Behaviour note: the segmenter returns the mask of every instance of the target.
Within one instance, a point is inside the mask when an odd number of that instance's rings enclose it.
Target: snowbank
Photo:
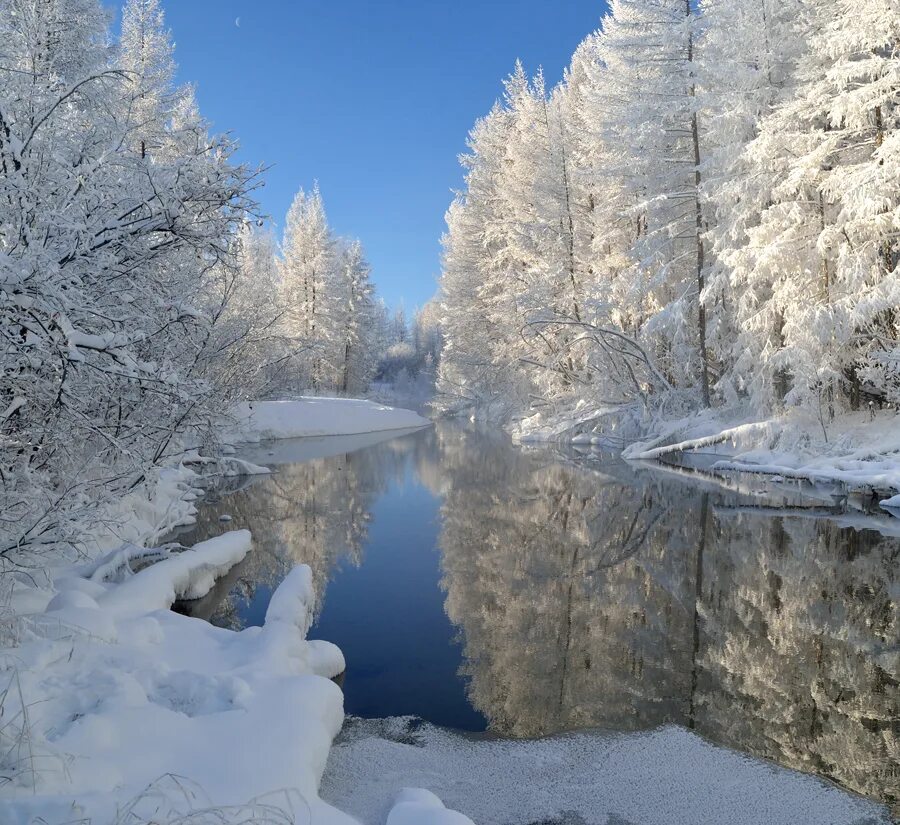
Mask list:
[[[349,435],[418,428],[430,425],[430,421],[411,411],[383,405],[372,401],[340,398],[302,397],[295,400],[251,402],[242,402],[233,411],[234,425],[226,430],[225,439],[235,443],[314,436]]]
[[[884,498],[882,505],[890,513],[899,514],[897,493],[900,489],[900,413],[892,411],[847,413],[825,422],[796,409],[778,417],[751,421],[727,410],[707,410],[681,419],[642,421],[633,407],[616,410],[591,410],[582,404],[571,410],[533,416],[514,425],[512,435],[520,442],[550,441],[620,450],[626,459],[682,465],[714,475],[748,473],[766,476],[775,481],[796,480],[815,485],[833,485],[842,491]]]
[[[100,605],[121,615],[134,615],[169,609],[177,599],[200,599],[209,592],[217,580],[245,557],[251,548],[251,537],[248,530],[231,532],[197,544],[190,550],[173,555],[152,565],[113,588],[101,598]]]
[[[400,817],[420,804],[421,817],[389,819],[390,825],[432,823],[463,825],[471,820],[481,825],[504,825],[508,823],[567,822],[597,825],[628,822],[643,825],[792,825],[803,822],[819,825],[888,824],[891,818],[885,808],[847,793],[817,778],[797,773],[714,746],[684,729],[669,727],[649,733],[623,735],[580,733],[540,740],[514,741],[465,737],[409,719],[353,721],[333,749],[321,791],[323,798],[367,823],[380,823],[402,787],[412,783],[429,787],[449,805],[463,812],[450,819],[428,794],[402,795],[393,811]]]
[[[348,454],[419,431],[421,427],[340,436],[310,436],[292,439],[282,439],[275,443],[248,444],[241,447],[241,455],[250,461],[273,466],[312,461],[322,458]]]
[[[239,806],[235,811],[250,811],[249,803],[290,811],[295,822],[349,825],[354,821],[319,800],[317,791],[331,744],[343,721],[342,691],[328,678],[343,668],[343,658],[334,646],[305,640],[313,594],[309,568],[296,568],[276,591],[264,626],[235,633],[167,610],[175,596],[201,597],[221,574],[244,557],[250,546],[249,532],[237,530],[167,557],[116,582],[106,580],[107,575],[121,579],[121,555],[97,563],[57,578],[47,609],[9,623],[7,645],[0,662],[5,693],[0,743],[0,819],[5,825],[24,825],[42,817],[44,822],[164,822],[208,806]],[[116,819],[133,804],[138,817]],[[247,817],[234,821],[270,821]]]
[[[710,413],[669,424],[660,435],[649,441],[633,443],[622,454],[629,459],[681,462],[699,459],[699,468],[712,473],[744,472],[807,481],[813,484],[837,483],[850,492],[881,493],[900,491],[900,413],[886,412],[873,417],[868,413],[848,414],[824,425],[819,422],[795,413],[780,418],[741,423],[735,426],[725,426]]]

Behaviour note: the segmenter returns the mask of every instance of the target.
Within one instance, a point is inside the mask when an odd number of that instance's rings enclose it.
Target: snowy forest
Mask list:
[[[900,17],[894,0],[787,0],[777,3],[752,0],[613,0],[600,29],[578,46],[562,84],[548,90],[541,72],[530,79],[520,63],[505,83],[503,98],[473,127],[465,157],[466,185],[449,210],[442,282],[442,327],[446,342],[439,383],[442,410],[474,409],[494,419],[515,420],[533,410],[636,407],[671,416],[714,406],[766,414],[801,407],[827,423],[844,410],[895,408],[900,400],[900,279],[897,272],[900,205],[898,105]]]
[[[500,823],[687,825],[889,825],[900,812],[900,587],[900,0],[484,0],[229,4],[219,0],[0,0],[0,825],[488,825]]]
[[[98,0],[0,1],[3,95],[0,104],[0,334],[4,339],[0,379],[0,455],[2,462],[0,557],[82,541],[118,497],[148,482],[186,446],[215,439],[214,425],[231,402],[301,392],[363,395],[375,377],[412,385],[436,366],[436,321],[419,311],[408,324],[402,310],[393,314],[376,298],[362,243],[338,237],[329,225],[318,187],[298,194],[286,218],[280,244],[265,223],[253,198],[263,173],[235,161],[236,144],[230,136],[213,135],[198,109],[192,87],[176,85],[173,46],[158,0],[129,0],[124,6],[119,37],[113,38],[111,17]]]

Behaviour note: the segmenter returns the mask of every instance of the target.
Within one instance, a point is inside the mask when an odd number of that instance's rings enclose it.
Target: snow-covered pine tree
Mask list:
[[[356,240],[342,246],[339,258],[339,276],[344,312],[340,320],[344,344],[340,374],[339,390],[344,394],[360,395],[366,392],[374,375],[379,354],[375,349],[375,320],[372,296],[373,287],[370,281],[370,269],[360,241]]]
[[[523,83],[521,63],[508,82],[507,100],[512,118],[512,131],[507,147],[503,192],[508,210],[507,226],[511,250],[522,267],[523,287],[517,300],[522,328],[511,331],[509,346],[512,353],[519,351],[519,364],[533,367],[532,381],[537,405],[552,403],[568,398],[588,380],[582,352],[578,349],[583,297],[575,252],[575,206],[568,138],[568,106],[565,86],[556,87],[548,96],[541,71],[530,83]]]
[[[704,299],[710,318],[710,347],[723,371],[716,388],[727,404],[740,405],[750,389],[760,345],[769,340],[780,347],[783,321],[779,313],[770,318],[771,329],[755,328],[750,340],[741,330],[734,306],[744,290],[741,278],[735,276],[735,254],[747,247],[747,229],[758,224],[776,181],[776,171],[764,164],[752,165],[746,153],[763,120],[792,94],[796,61],[807,48],[808,17],[802,0],[705,0],[701,3],[703,26],[697,49],[700,105],[701,139],[704,147],[703,194],[709,205],[707,234],[710,263]],[[783,372],[767,378],[775,383],[774,394],[780,398],[786,393]]]
[[[636,265],[636,246],[646,231],[643,197],[633,188],[631,178],[623,172],[621,139],[605,120],[609,115],[612,79],[601,56],[602,30],[589,35],[577,49],[565,77],[564,93],[566,130],[563,144],[568,154],[570,210],[572,216],[575,268],[583,297],[579,345],[585,353],[589,383],[579,394],[588,405],[605,407],[630,404],[670,388],[664,377],[658,373],[638,340],[648,314],[646,273]]]
[[[438,382],[438,408],[450,411],[475,408],[481,414],[503,417],[512,409],[522,409],[528,398],[527,379],[509,351],[511,336],[517,336],[524,325],[518,298],[525,284],[523,268],[511,253],[502,188],[506,152],[511,130],[511,118],[508,110],[498,104],[474,125],[469,137],[469,153],[459,158],[466,172],[466,189],[459,194],[447,213],[448,230],[443,240],[444,249],[441,282],[441,324],[445,341]]]
[[[285,308],[284,319],[285,335],[293,341],[295,388],[316,390],[326,384],[331,375],[328,346],[328,320],[326,316],[326,299],[333,281],[336,267],[336,241],[328,223],[320,191],[317,184],[310,193],[300,190],[295,198],[287,215],[280,264],[281,286],[281,300]]]
[[[897,229],[900,224],[900,7],[896,0],[868,0],[859,4],[841,0],[828,6],[825,28],[812,41],[812,53],[821,55],[828,71],[815,77],[806,66],[798,102],[804,120],[818,107],[826,106],[827,122],[823,142],[800,162],[823,161],[822,191],[826,201],[836,204],[836,214],[819,239],[819,248],[832,250],[835,266],[830,291],[836,330],[830,340],[820,334],[813,345],[824,357],[833,359],[833,370],[842,376],[841,388],[853,407],[859,407],[861,389],[882,401],[900,403],[900,244]],[[803,317],[791,321],[799,328],[804,322]]]

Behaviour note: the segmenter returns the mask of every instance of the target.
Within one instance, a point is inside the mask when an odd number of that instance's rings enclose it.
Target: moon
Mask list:
[[[239,28],[240,27],[241,19],[242,18],[238,17],[235,20],[235,26]]]

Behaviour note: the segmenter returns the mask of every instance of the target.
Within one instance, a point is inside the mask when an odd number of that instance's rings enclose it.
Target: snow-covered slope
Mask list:
[[[234,442],[249,442],[271,439],[282,439],[312,436],[348,435],[417,428],[430,425],[430,421],[412,411],[388,406],[365,400],[341,398],[303,397],[297,399],[277,401],[243,402],[233,410],[234,425],[226,432],[226,438]]]

